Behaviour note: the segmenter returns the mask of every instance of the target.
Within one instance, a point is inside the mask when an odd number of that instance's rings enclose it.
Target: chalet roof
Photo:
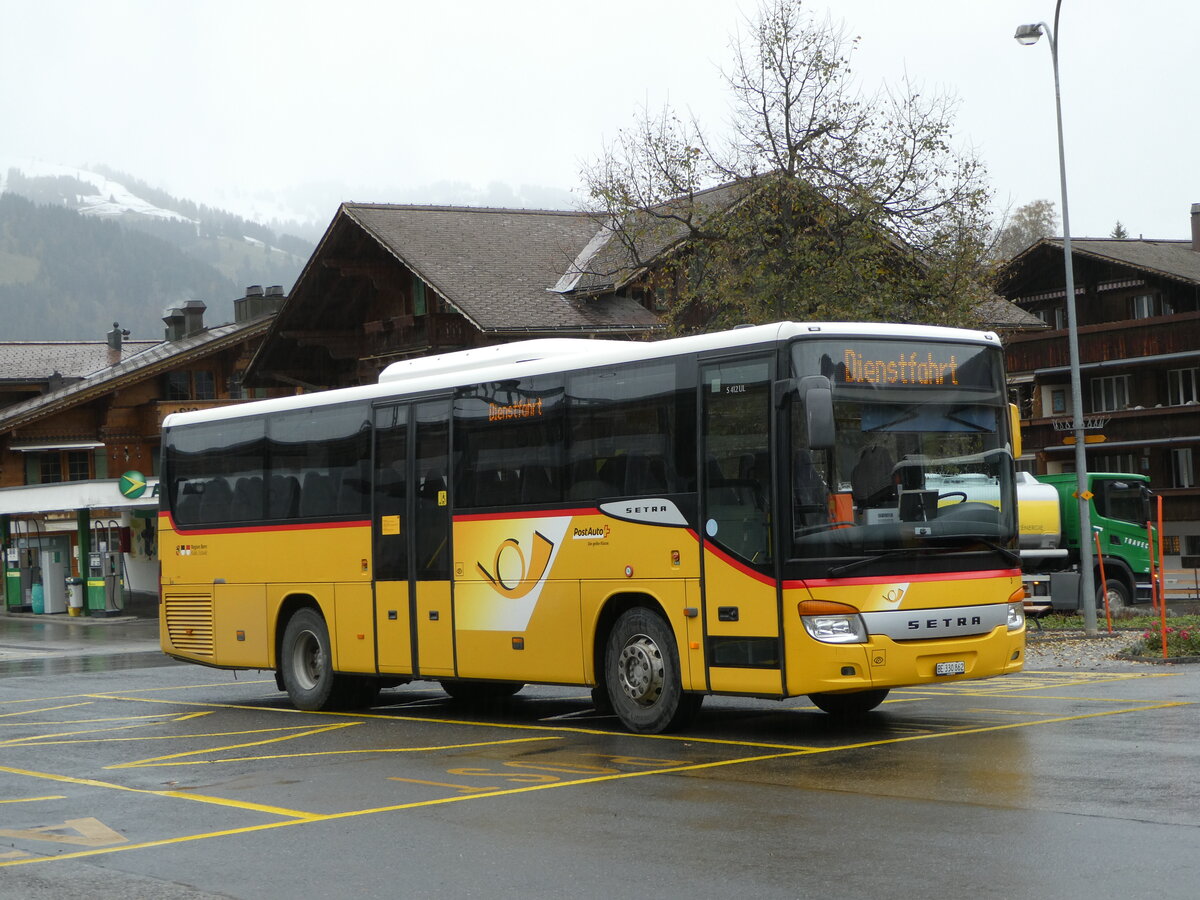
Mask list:
[[[1169,240],[1072,238],[1072,251],[1074,255],[1135,269],[1147,274],[1192,284],[1200,284],[1200,253],[1193,249],[1191,240]],[[1061,260],[1063,238],[1042,238],[1013,259],[1005,268],[1013,274],[1028,268],[1047,252],[1056,252]]]
[[[1007,331],[1044,330],[1049,326],[1041,319],[1002,297],[995,296],[976,305],[975,312],[979,315],[980,327],[998,331]]]
[[[250,322],[216,326],[178,340],[153,343],[133,356],[125,355],[121,362],[92,372],[58,390],[0,409],[0,432],[11,431],[63,410],[91,400],[127,385],[168,371],[188,362],[265,332],[271,320],[268,316]]]
[[[48,341],[17,341],[13,342],[0,342],[0,382],[25,383],[47,381],[55,372],[66,378],[77,378],[86,376],[107,367],[107,341],[52,342]],[[133,341],[125,340],[121,356],[126,359],[156,345],[158,341]]]
[[[595,215],[575,212],[427,206],[344,204],[340,212],[363,228],[484,333],[509,333],[608,329],[643,330],[657,327],[657,317],[633,300],[615,296],[584,300],[564,296],[550,290],[600,228]]]
[[[593,234],[589,242],[564,270],[554,290],[564,292],[573,291],[585,294],[621,289],[642,274],[647,265],[684,244],[692,233],[689,226],[702,227],[707,219],[731,207],[749,194],[753,187],[753,183],[742,181],[728,183],[662,204],[653,215],[637,212],[618,228],[593,217]]]

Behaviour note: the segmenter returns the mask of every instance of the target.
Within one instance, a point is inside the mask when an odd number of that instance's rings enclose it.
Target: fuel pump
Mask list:
[[[115,520],[93,522],[92,530],[92,549],[89,554],[87,587],[89,609],[108,615],[117,613],[124,607],[122,549],[122,530]]]
[[[40,606],[42,581],[39,549],[27,521],[24,534],[14,531],[11,536],[11,542],[6,554],[6,576],[9,610],[16,612],[34,611],[35,589]]]

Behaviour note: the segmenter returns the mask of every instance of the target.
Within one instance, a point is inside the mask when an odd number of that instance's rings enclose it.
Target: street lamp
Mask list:
[[[1083,623],[1087,635],[1097,634],[1097,621],[1091,540],[1090,505],[1091,494],[1088,490],[1078,335],[1072,249],[1069,222],[1066,173],[1058,60],[1059,15],[1062,0],[1057,0],[1053,31],[1046,23],[1020,25],[1013,37],[1024,46],[1035,44],[1044,32],[1047,36],[1051,51],[1055,88],[1063,231],[1066,304],[1068,316],[1068,329],[1077,487],[1076,493],[1079,511],[1080,567]]]

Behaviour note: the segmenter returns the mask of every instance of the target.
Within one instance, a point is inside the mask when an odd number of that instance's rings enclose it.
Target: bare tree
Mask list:
[[[785,317],[973,323],[975,306],[988,295],[988,195],[983,167],[973,154],[956,150],[951,144],[955,105],[951,97],[925,96],[908,83],[867,96],[855,88],[848,63],[857,42],[827,20],[816,21],[804,11],[801,0],[768,0],[732,41],[733,59],[724,75],[733,100],[733,129],[722,139],[713,138],[698,121],[683,119],[668,107],[656,115],[646,111],[583,173],[589,196],[626,254],[624,264],[635,267],[664,258],[655,275],[676,297],[669,314],[678,329],[698,329]],[[678,247],[678,252],[663,256],[663,247]]]

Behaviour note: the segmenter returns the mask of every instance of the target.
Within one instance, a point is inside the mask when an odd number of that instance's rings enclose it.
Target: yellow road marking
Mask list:
[[[149,726],[172,721],[181,722],[212,713],[191,713],[174,717],[152,716],[137,718],[152,719],[156,721],[139,721],[135,723],[110,728],[85,730],[26,736],[0,741],[0,746],[40,746],[46,743],[74,743],[78,741],[64,740],[78,735],[104,733],[144,728]],[[112,719],[108,721],[123,721],[120,719]]]
[[[409,778],[397,777],[388,777],[387,780],[431,786],[442,787],[455,790],[461,793],[483,793],[496,791],[502,789],[495,787],[475,787],[467,785],[440,782]]]
[[[51,826],[39,826],[31,829],[17,830],[0,829],[0,836],[19,839],[45,841],[89,847],[103,847],[128,842],[128,838],[115,831],[94,818],[68,819],[63,825]]]
[[[0,862],[0,868],[39,862],[68,860],[108,853],[153,848],[219,837],[241,835],[276,828],[465,802],[511,796],[536,791],[579,786],[648,776],[682,774],[732,766],[911,742],[993,732],[1039,725],[1185,706],[1187,702],[1168,702],[1115,710],[1050,718],[1029,722],[1016,722],[959,730],[907,736],[822,748],[793,749],[786,752],[663,767],[656,769],[601,775],[578,779],[447,797],[331,814],[301,813],[169,791],[152,791],[2,767],[0,771],[73,783],[112,787],[116,789],[160,796],[180,798],[295,816],[285,821],[98,849],[93,849],[47,857],[31,857]],[[633,738],[658,738],[662,736],[641,735]]]
[[[66,795],[48,795],[44,796],[25,798],[16,798],[0,800],[0,805],[17,803],[38,802],[45,801],[66,799]]]
[[[4,766],[0,766],[0,773],[4,773],[88,787],[97,787],[138,794],[191,801],[286,817],[299,821],[309,821],[321,816],[300,811],[180,791],[143,789],[109,782]]]
[[[186,751],[143,760],[106,766],[105,769],[122,769],[155,765],[170,765],[166,761],[242,748],[267,745],[351,727],[361,724],[360,722],[347,722],[321,726],[261,740],[230,745],[223,747]]]
[[[556,741],[564,739],[558,736],[546,736],[497,741],[395,748],[376,748],[330,751],[316,751],[297,753],[166,762],[158,761],[173,759],[169,757],[120,764],[104,767],[110,769],[196,765],[306,758],[311,757],[374,754],[390,754],[445,751],[541,741]],[[196,754],[216,752],[237,747],[195,751]],[[307,733],[316,734],[342,726],[332,726]],[[301,737],[306,735],[300,734],[295,737]]]
[[[131,743],[165,741],[178,741],[186,739],[229,737],[244,735],[277,733],[286,731],[299,732],[309,730],[311,726],[294,726],[251,729],[227,732],[202,732],[159,735],[141,735],[130,737],[100,737],[94,738],[48,739],[55,736],[44,736],[32,735],[21,741],[10,742],[21,747],[96,744]],[[0,742],[1,747],[9,742]],[[77,732],[77,734],[86,734],[89,732]],[[346,723],[343,727],[354,723]]]
[[[15,712],[0,714],[0,718],[5,718],[30,715],[42,712],[48,712],[91,705],[92,701],[78,703],[68,704],[33,710],[24,710]]]

